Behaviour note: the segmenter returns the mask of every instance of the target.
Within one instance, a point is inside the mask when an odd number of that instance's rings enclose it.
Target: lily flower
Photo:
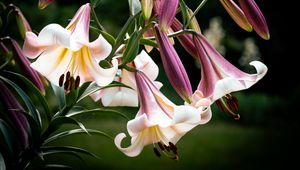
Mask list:
[[[128,132],[131,137],[131,145],[125,149],[121,145],[122,140],[127,136],[123,133],[118,134],[115,138],[115,143],[118,149],[128,156],[133,157],[139,155],[143,149],[145,145],[152,144],[154,145],[154,151],[157,156],[161,156],[161,152],[172,159],[178,159],[177,149],[175,145],[181,137],[194,127],[198,125],[202,118],[197,109],[190,106],[177,106],[164,96],[148,77],[143,72],[137,71],[135,75],[140,104],[140,108],[135,118],[127,123],[127,128]],[[208,108],[202,107],[200,111],[206,112]]]
[[[67,92],[72,86],[73,81],[77,86],[88,81],[95,81],[100,86],[105,86],[111,83],[113,80],[117,71],[118,62],[115,58],[111,60],[112,67],[106,69],[99,66],[98,63],[106,58],[111,51],[111,46],[101,35],[94,41],[90,43],[89,40],[90,6],[88,3],[80,8],[75,15],[66,28],[64,28],[57,24],[51,24],[42,29],[37,37],[33,32],[27,32],[23,50],[26,56],[33,59],[39,56],[37,60],[30,65],[43,75],[55,85],[60,86],[64,85]]]
[[[155,0],[154,6],[155,12],[158,18],[158,23],[160,27],[161,31],[166,32],[167,32],[173,21],[175,17],[179,2],[179,0]]]
[[[100,99],[101,99],[103,105],[106,106],[124,106],[137,107],[138,105],[138,95],[136,89],[136,82],[134,73],[126,70],[127,69],[121,69],[123,70],[119,70],[118,76],[114,80],[122,83],[132,88],[132,89],[125,87],[116,87],[106,88],[96,92],[90,96],[96,101]],[[129,63],[129,66],[141,71],[150,78],[150,80],[154,81],[157,77],[159,73],[159,71],[158,67],[149,55],[143,50],[139,55],[137,55],[133,62],[134,64]],[[162,86],[159,82],[155,82],[155,84],[158,88]]]
[[[256,4],[254,0],[239,0],[239,3],[248,20],[251,24],[258,35],[264,39],[267,40],[270,38],[269,30],[264,16],[257,4]]]
[[[244,13],[239,7],[233,0],[220,0],[221,3],[227,12],[236,23],[243,29],[249,32],[253,31],[252,30],[252,27],[250,23],[248,21]]]
[[[190,97],[192,96],[192,89],[188,76],[184,67],[175,49],[169,40],[169,39],[166,33],[159,30],[158,25],[156,25],[154,29],[155,30],[156,40],[158,44],[160,53],[165,71],[168,78],[171,84],[181,98],[188,102],[190,101]]]
[[[149,20],[152,14],[152,12],[154,4],[153,0],[141,0],[141,4],[143,15],[146,21]]]
[[[194,38],[195,45],[197,52],[201,65],[201,77],[202,77],[197,89],[202,92],[205,98],[209,98],[213,101],[215,101],[226,95],[236,91],[247,89],[256,83],[263,78],[267,71],[267,67],[263,63],[258,61],[253,61],[249,64],[255,67],[257,74],[249,74],[242,71],[237,68],[229,62],[217,52],[217,50],[211,46],[204,36],[200,34],[196,34]],[[236,103],[234,98],[227,96],[230,99],[227,101],[232,101],[231,105]]]

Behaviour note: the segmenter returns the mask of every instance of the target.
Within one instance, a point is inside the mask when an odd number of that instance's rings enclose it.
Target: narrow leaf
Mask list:
[[[127,117],[129,116],[127,116],[121,112],[116,110],[105,108],[99,108],[95,109],[87,110],[77,112],[73,112],[66,115],[68,117],[78,116],[78,115],[90,113],[112,113],[120,116],[126,119],[127,120],[131,120]]]
[[[51,86],[54,93],[58,102],[59,106],[60,110],[61,109],[66,105],[65,98],[65,93],[63,88],[61,87],[59,87],[51,83]]]
[[[26,84],[29,89],[30,87],[30,91],[35,95],[42,106],[45,112],[46,116],[49,122],[51,119],[51,112],[49,108],[48,104],[45,98],[41,93],[39,89],[28,79],[22,75],[18,73],[16,73],[9,71],[5,71],[8,73],[12,75],[16,76],[20,78],[24,84]]]
[[[50,137],[44,141],[44,144],[46,144],[59,139],[72,135],[77,134],[87,133],[84,130],[80,129],[73,129],[71,130],[65,131],[57,134]],[[104,132],[92,129],[86,129],[90,134],[94,134],[104,136],[112,140],[114,139],[106,133]]]
[[[42,152],[46,152],[55,150],[66,151],[72,151],[78,153],[80,153],[91,156],[95,158],[99,159],[101,158],[96,155],[84,149],[76,147],[70,146],[42,146],[41,149]]]
[[[49,169],[47,168],[52,169],[76,169],[72,167],[67,165],[55,164],[46,164],[44,167],[44,169]]]
[[[14,152],[13,144],[15,143],[13,138],[15,137],[12,136],[14,133],[7,123],[1,119],[0,120],[0,142],[6,146],[8,150],[11,155],[12,156]]]
[[[90,25],[90,29],[95,32],[102,35],[112,46],[114,46],[116,42],[116,39],[110,34],[95,27],[91,26]]]
[[[35,120],[39,126],[40,129],[42,126],[41,115],[40,117],[39,111],[38,113],[33,103],[26,93],[16,84],[10,80],[1,76],[0,77],[0,78],[14,88],[15,90],[20,96],[24,102],[29,111],[29,113]]]
[[[185,25],[187,21],[188,17],[186,4],[185,4],[184,0],[180,0],[180,5],[183,21],[183,25]]]
[[[122,62],[123,62],[122,64],[124,65],[134,60],[139,51],[139,40],[140,40],[142,36],[142,32],[141,31],[137,31],[133,33],[129,39],[127,44],[126,47],[125,51],[123,55]]]
[[[151,46],[157,48],[158,48],[158,46],[154,41],[147,39],[142,38],[141,40],[140,38],[140,42],[142,45],[146,45]]]
[[[59,117],[54,118],[50,124],[49,130],[50,128],[50,133],[51,133],[59,129],[62,125],[67,124],[72,124],[77,125],[83,130],[87,133],[88,133],[88,132],[83,124],[72,118],[68,117],[59,116]]]

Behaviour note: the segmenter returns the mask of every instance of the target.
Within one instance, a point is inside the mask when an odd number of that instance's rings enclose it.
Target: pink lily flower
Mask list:
[[[200,124],[202,118],[197,109],[190,106],[177,106],[164,96],[147,76],[141,72],[136,72],[135,76],[137,84],[138,94],[139,94],[140,108],[135,118],[127,123],[127,128],[128,132],[131,137],[131,145],[125,149],[121,145],[122,140],[127,136],[123,133],[118,134],[115,138],[115,143],[118,149],[128,156],[133,157],[139,155],[143,149],[145,145],[152,144],[154,145],[154,151],[157,156],[161,156],[161,152],[172,159],[178,159],[177,149],[175,145],[181,137],[194,127]],[[201,109],[202,113],[210,111],[205,105]]]
[[[238,91],[242,90],[247,89],[256,83],[263,78],[267,71],[267,67],[262,63],[258,61],[254,61],[250,62],[250,65],[254,66],[256,70],[257,74],[249,74],[242,71],[237,68],[230,63],[223,57],[211,46],[203,35],[197,33],[194,37],[195,46],[197,50],[197,54],[199,58],[201,65],[201,75],[202,77],[197,89],[203,93],[204,97],[209,98],[213,101],[215,101],[224,96],[232,92]]]
[[[119,76],[114,80],[120,82],[132,88],[132,89],[125,87],[116,87],[108,88],[98,91],[91,95],[91,96],[94,100],[95,101],[99,101],[97,100],[101,99],[103,105],[106,106],[124,106],[137,107],[138,105],[138,95],[136,90],[136,86],[135,73],[127,71],[126,69],[121,69],[123,70],[119,70]],[[139,55],[137,55],[133,62],[135,64],[130,64],[130,67],[134,67],[135,69],[139,70],[149,77],[151,81],[154,81],[157,77],[159,73],[159,69],[158,67],[149,55],[143,50]],[[154,82],[155,84],[158,88],[162,86],[162,84],[158,82]]]
[[[254,0],[239,0],[239,3],[248,20],[251,24],[258,35],[264,39],[267,40],[270,38],[269,30],[264,16],[260,9],[257,5]]]
[[[173,21],[175,17],[179,2],[179,0],[155,0],[155,2],[154,6],[155,12],[158,17],[158,23],[160,27],[161,31],[166,32],[167,32]]]
[[[66,28],[64,28],[57,24],[51,24],[42,29],[37,37],[33,32],[27,32],[23,50],[26,56],[32,59],[39,57],[36,61],[31,64],[31,67],[35,69],[39,72],[55,85],[64,86],[67,91],[72,88],[72,83],[75,83],[75,88],[84,82],[95,81],[100,86],[105,86],[111,83],[114,79],[116,72],[117,74],[118,62],[116,58],[111,61],[112,67],[106,69],[99,66],[98,63],[106,58],[111,51],[111,46],[101,35],[94,41],[90,43],[89,40],[90,6],[88,3],[80,8]]]
[[[184,67],[175,49],[169,40],[167,34],[161,31],[160,30],[157,25],[156,25],[154,29],[155,30],[156,40],[158,44],[160,53],[165,71],[168,78],[171,84],[176,91],[185,101],[190,102],[190,98],[192,95],[192,89],[188,76]]]

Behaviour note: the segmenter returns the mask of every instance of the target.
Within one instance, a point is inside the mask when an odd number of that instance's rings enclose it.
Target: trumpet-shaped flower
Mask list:
[[[125,87],[114,87],[108,88],[98,91],[91,95],[92,98],[96,101],[100,99],[101,97],[102,104],[105,106],[128,106],[137,107],[138,105],[138,96],[136,90],[136,82],[135,77],[133,72],[130,72],[125,69],[121,69],[123,70],[119,70],[119,74],[116,78],[115,81],[121,82],[122,83],[132,88],[132,89]],[[148,54],[144,51],[142,51],[134,60],[133,64],[129,65],[132,67],[136,67],[134,68],[141,71],[144,73],[153,81],[157,78],[159,71],[158,67]],[[155,82],[157,87],[161,86],[159,82]]]
[[[98,65],[99,61],[105,59],[111,51],[111,46],[101,35],[94,41],[90,43],[89,40],[90,5],[85,3],[77,12],[66,28],[64,28],[57,24],[51,24],[42,29],[38,36],[31,32],[27,32],[23,50],[26,56],[33,59],[39,56],[37,60],[30,65],[54,84],[62,86],[64,84],[66,91],[72,87],[72,82],[77,82],[74,84],[78,85],[88,81],[95,81],[100,86],[105,86],[112,82],[117,71],[118,63],[116,59],[112,59],[112,67],[105,69]],[[65,83],[63,82],[65,77]]]
[[[179,0],[155,0],[155,2],[154,6],[155,12],[158,17],[158,23],[160,27],[161,31],[166,32],[167,32],[173,21],[175,17],[179,2]]]
[[[197,52],[201,65],[201,74],[202,78],[198,86],[199,91],[203,92],[204,97],[211,98],[212,102],[232,92],[238,91],[246,89],[250,87],[263,78],[267,71],[267,67],[262,63],[258,61],[254,61],[250,62],[250,65],[254,66],[256,70],[257,74],[249,74],[242,71],[237,68],[230,63],[219,54],[216,49],[213,48],[208,42],[203,35],[199,34],[194,36],[195,45]]]
[[[248,20],[251,24],[258,35],[264,39],[267,40],[271,37],[270,36],[268,28],[267,23],[263,14],[260,9],[257,5],[254,0],[239,0],[239,3]]]
[[[171,84],[176,91],[180,96],[182,98],[186,101],[189,102],[192,95],[192,90],[190,82],[188,76],[184,67],[175,49],[169,40],[168,36],[165,32],[161,32],[157,25],[156,25],[154,29],[155,29],[156,40],[158,44],[160,53],[165,71],[168,78]]]
[[[131,138],[131,145],[125,149],[121,145],[122,140],[127,136],[123,133],[118,134],[115,138],[115,143],[119,150],[128,156],[133,157],[139,155],[145,145],[152,144],[157,144],[162,152],[169,156],[172,154],[171,158],[176,159],[177,157],[177,149],[175,145],[178,140],[186,133],[200,123],[202,118],[198,110],[190,106],[177,106],[164,96],[147,76],[141,72],[136,72],[135,76],[136,80],[140,104],[140,108],[135,118],[127,123],[127,129]],[[199,106],[198,108],[203,112],[207,112],[208,110],[205,105],[204,107]],[[160,153],[157,147],[154,147],[154,152],[160,157]],[[173,153],[166,152],[171,150]]]

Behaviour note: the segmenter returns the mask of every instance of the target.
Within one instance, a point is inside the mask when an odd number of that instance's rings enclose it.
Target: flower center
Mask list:
[[[167,142],[168,140],[159,128],[158,126],[155,126],[153,130],[154,130],[155,139],[153,142],[153,150],[156,156],[161,157],[163,153],[167,158],[169,158],[173,160],[178,160],[179,158],[178,153],[178,149],[175,144],[169,141],[170,142]]]
[[[70,92],[73,88],[76,89],[79,87],[80,81],[80,77],[78,76],[76,76],[76,80],[72,75],[71,77],[71,73],[68,71],[65,77],[65,74],[62,74],[59,79],[59,85],[60,87],[64,86],[64,90],[67,92]]]
[[[230,94],[226,94],[225,96],[216,101],[216,103],[218,107],[222,112],[226,112],[226,109],[230,115],[236,120],[238,120],[240,119],[240,115],[235,112],[238,112],[239,106],[240,105],[236,97]]]

